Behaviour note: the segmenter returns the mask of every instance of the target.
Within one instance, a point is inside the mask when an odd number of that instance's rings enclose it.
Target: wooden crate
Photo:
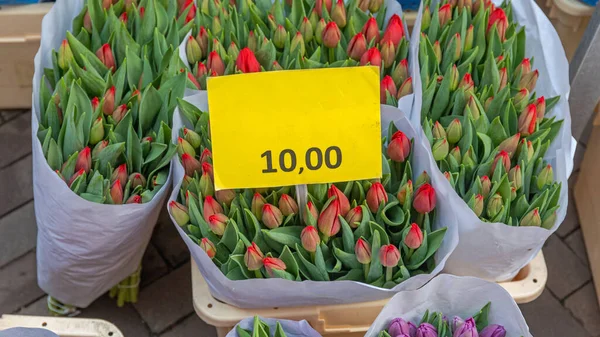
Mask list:
[[[593,128],[592,133],[588,141],[586,150],[577,181],[574,188],[574,196],[579,217],[580,224],[595,285],[599,303],[600,303],[600,174],[600,114],[597,113],[593,123]]]
[[[194,262],[192,260],[192,277],[193,299],[195,311],[202,320],[216,327],[219,337],[223,337],[242,319],[256,315],[271,318],[293,320],[307,320],[314,329],[324,336],[363,337],[388,300],[341,305],[255,309],[244,309],[235,307],[216,300],[210,293],[208,286]],[[544,289],[547,279],[547,268],[541,251],[528,266],[522,269],[512,281],[500,283],[513,297],[517,303],[528,303],[540,296]]]
[[[51,9],[52,3],[13,6],[0,6],[0,109],[13,108],[27,108],[31,107],[32,82],[34,71],[34,57],[40,45],[41,27],[42,18]]]
[[[12,315],[4,315],[0,317],[0,331],[15,327],[34,328],[41,328],[49,330],[61,337],[124,337],[123,333],[115,326],[111,323],[104,320],[94,319],[75,318],[53,317],[32,316]]]

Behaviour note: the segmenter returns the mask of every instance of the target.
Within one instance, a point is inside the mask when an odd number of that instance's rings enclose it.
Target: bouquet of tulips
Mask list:
[[[531,337],[527,325],[518,307],[508,292],[497,284],[470,277],[460,277],[444,274],[436,277],[429,283],[419,290],[400,293],[394,296],[386,305],[364,337],[517,337]],[[435,311],[426,310],[433,307]]]
[[[386,21],[386,14],[390,9],[399,8],[398,4],[381,0],[353,0],[346,3],[342,0],[303,0],[283,2],[283,0],[240,1],[233,5],[226,1],[202,0],[197,7],[192,1],[186,1],[188,14],[195,13],[193,21],[195,26],[180,48],[180,52],[192,71],[191,79],[199,89],[206,89],[206,77],[232,74],[289,69],[309,69],[327,67],[344,67],[370,64],[381,67],[382,87],[389,89],[391,102],[412,93],[412,80],[409,74],[407,60],[409,45],[405,28],[399,13],[395,13]],[[382,88],[382,104],[386,101],[385,92]]]
[[[471,337],[475,336],[486,337],[506,337],[506,330],[502,325],[494,324],[488,324],[488,318],[491,302],[489,302],[476,314],[466,320],[458,316],[454,316],[451,321],[440,312],[432,312],[426,311],[418,325],[400,318],[393,319],[389,324],[388,328],[380,332],[378,337],[459,337]]]
[[[38,273],[41,287],[56,299],[53,303],[68,303],[70,307],[85,307],[99,295],[118,283],[110,292],[111,297],[116,297],[118,305],[136,301],[139,281],[139,264],[150,235],[142,232],[150,232],[156,219],[169,182],[169,163],[177,148],[170,142],[173,110],[186,87],[188,80],[176,49],[183,33],[177,19],[177,6],[175,2],[158,0],[120,1],[83,1],[73,7],[65,1],[57,3],[46,19],[45,34],[36,62],[33,129],[40,143],[34,141],[34,191],[40,236],[38,248]],[[104,261],[94,270],[88,268],[90,259]],[[106,208],[96,204],[122,205],[127,204],[147,204],[147,206],[110,206]],[[55,40],[66,35],[61,43]]]
[[[255,317],[242,320],[232,331],[228,333],[226,337],[285,337],[289,336],[300,337],[320,337],[320,334],[315,331],[306,321],[302,321],[298,322],[286,320],[262,319],[256,315]]]
[[[450,261],[449,269],[452,273],[501,280],[511,277],[537,254],[543,242],[560,223],[564,217],[567,199],[566,182],[570,149],[570,123],[567,104],[568,84],[561,82],[566,75],[559,65],[567,65],[562,48],[548,48],[543,42],[557,39],[550,28],[529,29],[528,25],[546,25],[547,19],[532,0],[510,2],[475,0],[459,1],[424,1],[417,30],[421,32],[418,44],[418,54],[421,76],[412,121],[421,124],[439,170],[433,173],[433,180],[448,179],[442,186],[454,189],[459,197],[450,200],[461,213],[461,243]],[[473,251],[484,251],[485,257],[475,263],[466,263]],[[533,68],[535,62],[541,70]]]
[[[233,281],[252,279],[277,278],[294,281],[355,281],[386,289],[394,289],[406,282],[408,288],[440,270],[440,258],[436,253],[445,240],[446,229],[436,218],[436,192],[425,171],[417,177],[411,164],[414,153],[413,143],[408,136],[393,125],[389,129],[389,136],[383,138],[384,175],[381,180],[309,185],[306,192],[293,187],[214,191],[208,114],[190,103],[180,100],[179,110],[186,121],[176,140],[181,166],[181,184],[175,190],[169,203],[169,211],[195,258],[210,259],[198,263],[202,271],[207,262],[220,270],[210,271],[210,275],[220,274]],[[421,145],[418,151],[427,152]],[[307,200],[304,205],[298,200]]]

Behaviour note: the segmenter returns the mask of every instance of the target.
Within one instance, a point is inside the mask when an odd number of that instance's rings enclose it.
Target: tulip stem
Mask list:
[[[315,252],[309,252],[311,259],[312,262],[316,261],[315,260]]]
[[[368,275],[370,268],[370,263],[365,263],[367,264],[363,264],[364,277],[365,281],[367,281]]]
[[[334,61],[335,63],[335,52],[334,48],[329,48],[329,64],[333,63]]]
[[[406,260],[408,261],[413,254],[415,250],[411,248],[409,248],[407,253],[406,256]]]
[[[263,276],[260,270],[258,269],[254,271],[255,273],[256,278],[263,278]]]
[[[392,281],[393,273],[393,267],[386,267],[386,282]]]
[[[422,226],[424,221],[424,214],[419,213],[417,217],[417,224],[420,226]]]

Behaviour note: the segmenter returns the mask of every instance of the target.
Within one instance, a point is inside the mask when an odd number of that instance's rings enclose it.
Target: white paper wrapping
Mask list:
[[[268,318],[261,318],[269,327],[272,335],[274,332],[276,327],[276,323],[279,322],[287,336],[288,337],[322,337],[319,333],[312,328],[306,320],[299,321],[283,320],[279,320]],[[248,330],[252,330],[253,326],[254,318],[250,317],[243,320],[235,326],[238,326],[244,329]],[[225,336],[228,337],[239,337],[236,331],[235,327]]]
[[[455,315],[465,319],[470,318],[489,302],[492,302],[489,315],[489,324],[496,324],[503,325],[507,332],[506,337],[531,337],[527,324],[517,305],[509,293],[496,283],[491,283],[480,279],[469,277],[460,277],[444,274],[438,276],[422,288],[418,290],[400,293],[396,295],[388,302],[364,337],[377,337],[380,331],[387,329],[392,320],[399,317],[412,322],[417,326],[427,309],[431,312],[441,312],[451,320]]]
[[[538,96],[552,97],[560,95],[562,99],[547,116],[556,116],[564,121],[560,132],[546,153],[545,159],[552,165],[555,179],[562,184],[556,223],[550,230],[533,227],[513,227],[500,223],[489,223],[479,220],[464,201],[456,194],[439,169],[434,170],[432,179],[436,186],[448,192],[452,211],[459,219],[459,244],[447,263],[445,271],[457,275],[473,276],[496,281],[510,279],[536,256],[546,240],[560,225],[566,216],[568,201],[568,178],[572,170],[574,150],[571,133],[571,120],[568,102],[569,90],[568,63],[560,40],[550,21],[533,0],[512,1],[514,19],[522,26],[526,27],[527,44],[526,55],[535,59],[533,66],[539,70],[540,75],[536,89]],[[422,87],[419,76],[415,76],[415,97],[411,118],[413,125],[419,129],[424,142],[428,142],[424,136],[421,125]],[[422,5],[414,29],[411,50],[414,56],[418,51]],[[411,66],[415,72],[419,70],[418,57],[414,57]],[[493,0],[498,6],[502,0]]]
[[[392,289],[385,289],[353,281],[332,281],[328,282],[308,281],[299,282],[281,279],[253,279],[233,281],[226,277],[199,246],[189,238],[171,217],[173,223],[188,247],[202,275],[205,279],[213,296],[217,299],[229,304],[243,308],[287,307],[294,306],[344,304],[378,300],[388,298],[397,292],[418,289],[428,282],[443,269],[448,257],[458,243],[456,218],[452,214],[449,203],[444,202],[448,197],[447,193],[437,191],[437,216],[432,230],[448,227],[444,240],[435,256],[436,267],[431,274],[423,274],[414,276]],[[391,106],[381,105],[382,125],[387,125],[391,121],[410,138],[414,138],[416,133],[402,112]],[[434,167],[427,154],[427,144],[415,140],[414,150],[413,171],[415,178],[423,171],[431,172]],[[174,158],[172,163],[175,186],[169,200],[177,200],[184,175],[184,170],[178,158]],[[203,111],[208,111],[206,91],[199,91],[196,95],[184,98]],[[178,108],[174,115],[174,130],[178,130],[183,124]],[[173,131],[173,138],[177,137],[179,131]],[[446,217],[440,217],[439,214],[450,214]]]
[[[76,195],[68,187],[49,167],[43,155],[42,148],[37,136],[39,112],[39,89],[44,67],[52,67],[51,54],[52,49],[57,49],[71,27],[72,19],[78,15],[83,5],[83,1],[58,0],[42,21],[41,45],[35,57],[35,71],[33,81],[32,111],[33,183],[36,219],[38,227],[37,248],[37,262],[38,284],[44,291],[61,302],[79,307],[85,307],[112,287],[137,270],[169,188],[171,180],[170,174],[163,187],[148,204],[110,205],[92,203]]]

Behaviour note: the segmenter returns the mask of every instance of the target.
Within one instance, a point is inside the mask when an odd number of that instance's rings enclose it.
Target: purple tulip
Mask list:
[[[468,318],[461,327],[454,331],[453,336],[454,337],[479,337],[476,326],[476,324],[473,318]]]
[[[412,322],[408,322],[400,318],[396,318],[390,323],[388,329],[388,333],[393,337],[405,337],[401,335],[407,335],[407,337],[414,337],[416,332],[416,326]]]
[[[452,332],[456,331],[464,324],[464,320],[460,317],[458,316],[454,316],[450,325],[451,329]]]
[[[435,327],[432,325],[428,323],[423,323],[417,328],[415,337],[438,337],[437,331]]]
[[[506,331],[504,327],[500,325],[492,324],[494,325],[490,325],[482,330],[479,336],[480,337],[505,337],[506,335]]]

